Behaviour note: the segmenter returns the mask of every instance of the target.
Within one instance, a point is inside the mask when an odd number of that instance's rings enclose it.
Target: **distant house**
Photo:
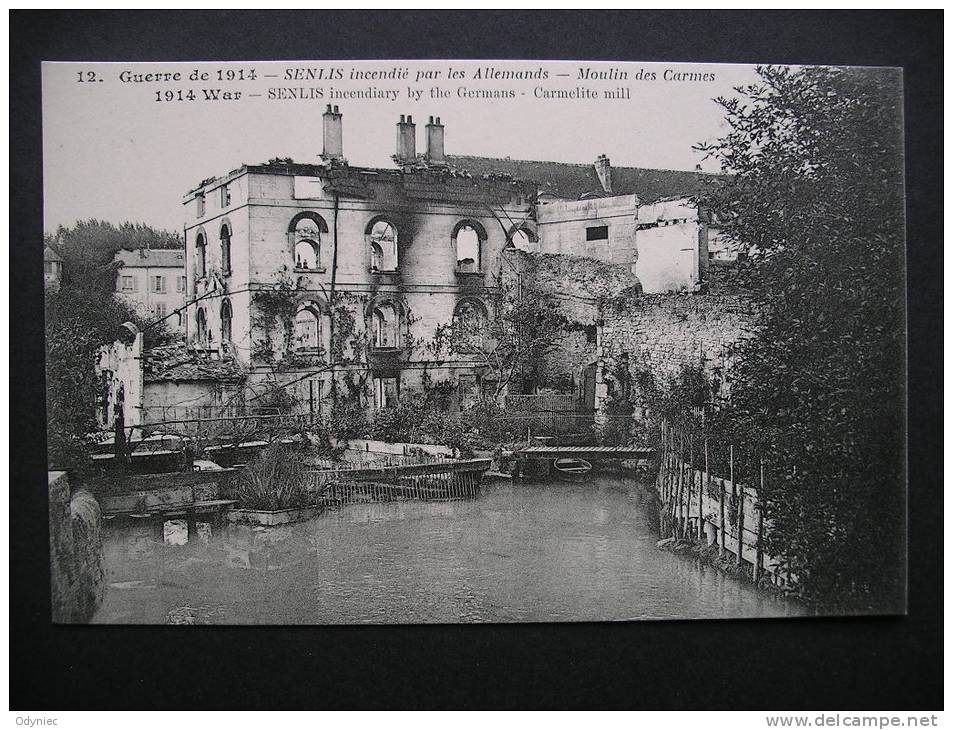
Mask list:
[[[44,249],[44,286],[45,290],[58,290],[62,281],[64,260],[51,246],[45,244]]]
[[[184,332],[184,315],[179,311],[185,303],[186,287],[185,250],[167,249],[142,249],[133,250],[119,250],[113,260],[120,265],[117,275],[116,286],[117,295],[138,310],[141,315],[152,321],[163,319],[167,327],[175,332]]]

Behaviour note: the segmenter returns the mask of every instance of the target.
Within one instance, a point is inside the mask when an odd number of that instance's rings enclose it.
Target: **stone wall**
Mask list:
[[[511,249],[504,253],[509,264],[501,269],[508,287],[515,286],[515,278],[519,277],[524,296],[531,296],[534,291],[544,292],[555,296],[562,312],[570,321],[573,329],[562,334],[558,347],[539,365],[540,387],[544,391],[554,385],[561,386],[554,389],[566,391],[566,386],[571,384],[579,395],[585,369],[597,361],[597,331],[603,302],[628,292],[639,292],[639,281],[628,266],[605,263],[579,256],[544,253],[532,253]]]
[[[720,295],[656,294],[624,296],[607,302],[603,308],[599,340],[599,369],[597,373],[596,401],[599,408],[608,396],[615,371],[621,361],[633,377],[640,372],[649,372],[659,383],[677,375],[683,367],[701,365],[710,373],[731,369],[731,361],[725,347],[753,334],[757,325],[756,312],[749,300],[741,296]]]
[[[105,586],[101,512],[98,503],[90,492],[81,490],[71,496],[69,481],[65,472],[50,472],[48,481],[49,497],[50,568],[52,621],[56,623],[85,623],[90,621],[103,599]]]

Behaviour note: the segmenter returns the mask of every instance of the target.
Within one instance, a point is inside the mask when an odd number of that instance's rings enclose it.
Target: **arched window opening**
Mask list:
[[[207,325],[207,321],[204,309],[198,308],[196,315],[196,333],[197,331],[196,344],[200,347],[205,347],[209,338],[209,333]]]
[[[458,348],[462,351],[471,350],[478,350],[483,347],[487,333],[487,313],[485,308],[480,302],[472,300],[463,300],[456,307],[454,313],[454,337],[458,344]]]
[[[385,272],[396,271],[398,267],[398,238],[396,228],[386,220],[379,220],[370,228],[371,270]]]
[[[232,338],[232,309],[229,300],[224,300],[221,307],[221,337],[222,343],[230,343]]]
[[[376,348],[395,348],[399,346],[398,329],[398,317],[396,309],[390,304],[381,304],[373,310],[373,343]]]
[[[307,240],[303,240],[296,243],[295,248],[295,268],[301,270],[313,270],[319,268],[317,246],[313,241]]]
[[[228,275],[231,271],[231,232],[228,224],[223,224],[220,230],[221,252],[221,264],[223,273]]]
[[[481,270],[481,239],[475,228],[469,225],[464,225],[457,233],[456,241],[457,257],[457,269],[462,272],[475,273]]]
[[[204,234],[200,232],[197,236],[196,241],[196,278],[205,278],[207,271],[206,240]]]
[[[479,222],[468,220],[463,220],[456,225],[452,234],[452,240],[456,254],[456,270],[461,273],[482,273],[483,257],[483,246],[487,239],[486,231]]]
[[[316,219],[309,217],[300,217],[293,225],[291,232],[294,248],[295,268],[302,270],[313,270],[321,268],[321,234],[324,229]]]
[[[295,317],[294,346],[296,350],[315,350],[320,348],[321,338],[321,322],[319,314],[309,307],[299,310]]]

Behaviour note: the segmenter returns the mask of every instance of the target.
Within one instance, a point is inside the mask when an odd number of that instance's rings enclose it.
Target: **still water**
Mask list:
[[[116,519],[107,524],[105,540],[108,589],[95,623],[280,624],[565,621],[761,617],[795,615],[799,608],[695,562],[657,549],[650,492],[631,478],[600,477],[586,484],[489,484],[474,500],[438,502],[409,501],[350,505],[298,524],[269,528],[199,523],[189,532],[184,523]]]

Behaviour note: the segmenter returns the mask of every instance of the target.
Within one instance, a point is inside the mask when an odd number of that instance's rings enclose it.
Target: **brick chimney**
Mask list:
[[[608,194],[612,194],[611,169],[609,158],[605,154],[601,154],[595,161],[594,167],[604,191]]]
[[[321,156],[323,160],[339,160],[343,159],[343,143],[342,116],[337,106],[332,107],[329,103],[323,115],[323,150]]]
[[[401,115],[397,127],[397,144],[396,157],[400,163],[413,163],[416,159],[416,149],[415,126],[411,115],[407,115],[405,121],[405,116]]]
[[[444,147],[444,125],[442,125],[439,117],[430,117],[426,126],[427,142],[427,159],[430,164],[438,166],[445,165],[446,161]]]

